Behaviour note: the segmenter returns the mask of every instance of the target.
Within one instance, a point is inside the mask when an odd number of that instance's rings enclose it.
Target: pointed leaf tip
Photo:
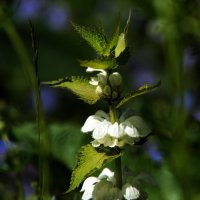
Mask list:
[[[122,153],[116,153],[111,155],[106,153],[107,152],[98,152],[94,147],[90,145],[85,145],[87,146],[82,146],[79,152],[78,157],[77,165],[75,167],[72,173],[72,175],[69,189],[65,192],[67,193],[71,192],[73,190],[78,187],[85,178],[93,173],[97,170],[101,168],[106,164],[110,162],[118,157],[122,155]]]
[[[88,80],[86,78],[82,77],[77,77],[71,76],[73,77],[68,77],[60,79],[53,81],[44,82],[44,84],[46,84],[52,87],[55,87],[67,89],[74,93],[75,94],[81,99],[87,103],[89,104],[93,104],[97,102],[100,98],[100,97],[96,92],[96,87],[90,84]]]

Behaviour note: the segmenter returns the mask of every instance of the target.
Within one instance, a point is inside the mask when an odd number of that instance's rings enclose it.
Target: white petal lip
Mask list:
[[[99,179],[96,177],[89,177],[86,179],[85,180],[82,186],[81,191],[82,192],[86,190],[93,185],[98,182],[99,182]]]
[[[93,196],[92,196],[94,189],[95,185],[92,185],[85,190],[81,199],[84,200],[88,200],[92,199]]]
[[[105,179],[109,178],[113,178],[114,176],[114,172],[113,172],[109,169],[108,168],[104,168],[103,170],[98,177],[100,179],[102,179],[107,178]]]
[[[108,120],[109,118],[108,114],[101,110],[98,110],[95,114],[95,116],[99,116],[100,117]]]
[[[119,133],[118,135],[119,131],[119,126],[117,122],[116,122],[110,126],[108,130],[108,134],[113,137],[119,138]]]
[[[98,84],[98,79],[96,77],[92,77],[90,81],[88,82],[92,85],[97,86]]]
[[[89,67],[86,69],[86,72],[94,72],[99,71],[105,74],[107,72],[105,70],[101,69],[96,69]]]
[[[101,122],[101,118],[97,117],[93,115],[94,116],[89,116],[86,121],[82,128],[81,129],[82,133],[83,131],[84,133],[93,131],[97,125]]]
[[[137,127],[137,129],[141,135],[141,136],[145,136],[151,132],[151,129],[149,127],[141,117],[137,116],[132,116],[128,118],[124,121],[127,121],[131,123],[136,129]]]
[[[99,123],[94,130],[92,135],[94,139],[99,140],[97,139],[101,139],[105,137],[108,131],[108,129],[111,123],[106,120],[103,120],[105,121]]]
[[[124,194],[124,198],[127,200],[133,200],[139,198],[140,194],[139,190],[128,183],[124,185],[122,189],[122,190]]]

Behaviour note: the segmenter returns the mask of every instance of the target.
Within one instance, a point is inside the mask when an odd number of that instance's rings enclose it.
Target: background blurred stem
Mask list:
[[[181,20],[182,12],[182,6],[181,2],[165,1],[154,0],[155,6],[158,16],[159,20],[163,22],[162,32],[164,35],[164,41],[163,46],[165,55],[166,65],[166,69],[165,73],[171,85],[169,86],[170,90],[170,95],[174,104],[172,116],[174,116],[171,124],[172,130],[172,145],[170,149],[170,160],[171,166],[181,187],[183,195],[182,198],[186,200],[191,199],[189,176],[188,172],[190,168],[189,163],[189,154],[187,146],[186,129],[186,122],[185,99],[184,95],[185,91],[185,87],[183,65],[183,42]]]
[[[47,135],[42,104],[40,96],[40,86],[38,82],[37,74],[36,74],[32,63],[28,55],[24,44],[13,24],[9,18],[5,13],[3,9],[0,4],[0,12],[1,18],[3,18],[4,19],[3,24],[4,29],[8,36],[22,64],[23,69],[28,77],[30,81],[33,91],[35,99],[35,102],[37,110],[38,133],[39,145],[39,183],[40,199],[49,199],[49,182],[48,157],[47,159],[48,153],[48,137]]]

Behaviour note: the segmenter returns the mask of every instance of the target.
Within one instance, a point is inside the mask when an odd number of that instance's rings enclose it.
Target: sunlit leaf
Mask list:
[[[80,65],[84,67],[89,67],[95,69],[101,69],[105,70],[112,69],[116,68],[118,65],[115,60],[111,59],[104,60],[96,59],[94,60],[88,60],[90,61],[86,60],[80,61]]]
[[[96,87],[90,84],[88,80],[83,77],[77,77],[71,76],[73,77],[68,77],[54,81],[44,82],[44,84],[47,84],[52,87],[55,87],[68,89],[77,95],[81,99],[87,103],[92,104],[96,103],[100,98],[100,97],[96,92]]]
[[[127,48],[126,43],[126,35],[128,31],[129,23],[130,25],[131,14],[131,10],[129,10],[129,15],[127,20],[126,25],[123,32],[118,36],[118,39],[117,44],[115,50],[115,58],[119,57],[120,54]]]
[[[107,43],[106,37],[103,30],[101,26],[92,28],[84,27],[85,26],[80,26],[74,23],[72,23],[73,26],[76,31],[80,34],[82,38],[86,40],[89,44],[95,50],[101,55],[103,54],[105,47],[106,49]]]
[[[119,33],[120,29],[120,23],[118,22],[117,26],[113,34],[106,47],[103,54],[105,56],[110,56],[112,54],[112,50],[114,50],[114,46],[115,48],[118,42]]]
[[[158,88],[161,84],[161,81],[159,81],[159,82],[152,86],[151,86],[147,84],[145,84],[137,90],[132,92],[126,96],[121,99],[117,105],[116,108],[118,108],[128,101],[132,99],[133,98],[138,96],[149,92],[153,90]]]
[[[122,155],[121,153],[109,154],[103,151],[102,152],[98,152],[95,148],[90,145],[86,145],[81,148],[79,152],[77,165],[75,167],[72,173],[71,182],[70,181],[70,186],[66,193],[67,193],[73,190],[78,187],[83,180],[97,170],[107,163],[111,162],[113,160]]]
[[[115,58],[116,58],[125,50],[126,46],[126,44],[125,33],[121,33],[118,38],[117,47],[116,45],[115,52]]]

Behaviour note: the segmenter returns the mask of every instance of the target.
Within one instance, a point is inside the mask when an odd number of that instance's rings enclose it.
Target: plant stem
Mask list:
[[[30,59],[24,44],[21,38],[15,28],[12,22],[6,14],[4,13],[2,8],[0,6],[0,14],[5,16],[5,21],[3,22],[3,26],[10,40],[18,55],[25,73],[27,75],[32,87],[35,99],[37,110],[38,133],[39,149],[39,188],[40,198],[38,199],[44,200],[49,198],[49,178],[48,157],[47,159],[48,151],[48,139],[45,122],[44,118],[44,114],[42,106],[42,104],[40,96],[40,85],[38,84],[38,80],[32,63]]]
[[[117,187],[121,189],[122,187],[122,170],[121,161],[121,157],[119,157],[115,159],[115,169],[116,175]]]
[[[117,187],[121,189],[122,185],[122,170],[121,161],[121,157],[119,157],[115,159],[115,169],[116,177]],[[117,115],[116,114],[116,110],[114,106],[110,106],[109,109],[110,119],[111,123],[114,123],[118,121]]]

